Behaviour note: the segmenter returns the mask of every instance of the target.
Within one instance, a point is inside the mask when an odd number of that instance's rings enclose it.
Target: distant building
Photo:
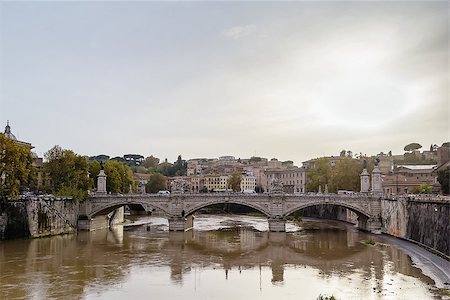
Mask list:
[[[441,165],[449,161],[450,159],[450,145],[447,141],[447,143],[445,143],[440,147],[437,150],[437,159],[438,165]]]
[[[418,190],[421,184],[427,184],[431,186],[436,182],[436,176],[434,172],[436,165],[397,165],[391,174],[382,176],[382,183],[383,189],[386,194],[391,194],[395,195],[412,193]]]
[[[241,178],[241,182],[240,187],[241,191],[248,190],[255,190],[256,186],[256,177],[252,175],[248,175],[244,174]]]
[[[227,175],[207,175],[209,176],[204,176],[204,186],[209,190],[207,191],[216,190],[225,190],[227,189],[229,176]]]
[[[284,169],[266,169],[265,173],[267,180],[263,189],[267,190],[270,185],[272,179],[277,179],[281,181],[283,185],[285,192],[290,193],[302,193],[306,192],[306,169],[302,167],[303,168],[294,167],[296,168]]]
[[[219,156],[219,161],[223,163],[232,163],[236,162],[236,160],[234,156],[221,156],[220,158]]]
[[[31,144],[31,143],[26,142],[18,140],[15,136],[11,131],[11,128],[9,124],[9,120],[8,119],[7,124],[5,127],[4,135],[8,138],[12,140],[17,144],[23,146],[30,147],[28,148],[32,149],[34,148]]]

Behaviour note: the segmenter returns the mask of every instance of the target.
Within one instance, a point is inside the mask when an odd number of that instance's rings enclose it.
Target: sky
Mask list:
[[[369,1],[259,2],[0,2],[0,124],[10,120],[12,132],[21,140],[31,142],[39,156],[56,144],[84,155],[106,154],[112,156],[134,153],[175,161],[180,153],[184,159],[230,155],[242,158],[257,156],[293,161],[299,166],[302,161],[325,155],[338,155],[342,149],[370,155],[391,150],[395,154],[401,154],[406,143],[418,142],[427,150],[431,144],[442,144],[450,139],[449,70],[449,5],[448,1],[398,2]]]

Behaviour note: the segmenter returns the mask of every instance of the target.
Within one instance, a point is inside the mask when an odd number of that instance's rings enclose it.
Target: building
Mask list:
[[[207,191],[218,190],[226,190],[228,187],[228,182],[229,176],[227,175],[207,175],[209,176],[204,176],[204,186],[209,190]]]
[[[194,193],[198,193],[203,190],[203,189],[205,185],[205,181],[203,177],[201,176],[192,176],[191,179],[191,184],[192,192]]]
[[[11,131],[11,128],[9,124],[9,120],[8,119],[7,124],[5,127],[4,135],[8,138],[12,140],[17,144],[23,146],[30,147],[28,148],[32,149],[34,148],[31,144],[31,143],[26,142],[18,140],[15,136]]]
[[[138,182],[139,191],[141,192],[145,192],[145,186],[147,183],[150,177],[150,174],[142,173],[133,173],[133,177],[136,182]]]
[[[432,186],[436,181],[436,176],[434,172],[436,165],[397,165],[391,174],[382,176],[382,184],[384,193],[389,194],[397,195],[401,194],[405,194],[417,192],[422,184],[426,184]]]
[[[302,167],[302,168],[295,167],[288,169],[267,169],[265,172],[266,177],[265,190],[267,190],[270,185],[271,180],[276,179],[280,180],[283,185],[285,192],[290,193],[302,193],[306,192],[306,169]]]
[[[241,177],[241,182],[240,187],[241,191],[248,190],[255,190],[256,186],[256,177],[252,175],[248,175],[246,174]]]
[[[440,165],[433,170],[433,175],[435,178],[435,182],[433,186],[433,192],[436,193],[444,193],[444,190],[438,180],[438,173],[442,171],[449,170],[450,170],[450,160],[446,160],[448,161]]]

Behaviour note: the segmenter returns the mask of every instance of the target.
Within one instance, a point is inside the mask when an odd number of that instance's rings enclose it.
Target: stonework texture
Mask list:
[[[421,199],[415,199],[411,197],[399,197],[398,199],[382,200],[382,229],[385,233],[414,241],[434,249],[450,257],[450,201],[440,200],[440,201]]]

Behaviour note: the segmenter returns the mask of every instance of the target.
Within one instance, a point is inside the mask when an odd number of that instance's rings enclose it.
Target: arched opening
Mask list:
[[[238,229],[242,228],[260,231],[267,231],[267,221],[268,213],[264,211],[256,205],[239,203],[237,202],[221,202],[216,202],[202,204],[192,208],[183,210],[180,212],[178,217],[169,219],[169,229],[175,231],[194,229],[203,231],[212,230],[225,230],[225,228],[231,228]]]
[[[358,209],[349,205],[338,203],[310,203],[293,209],[286,214],[286,218],[294,221],[299,220],[303,217],[309,217],[319,219],[334,220],[354,224],[358,229],[367,230],[370,228],[368,223],[370,216]]]

